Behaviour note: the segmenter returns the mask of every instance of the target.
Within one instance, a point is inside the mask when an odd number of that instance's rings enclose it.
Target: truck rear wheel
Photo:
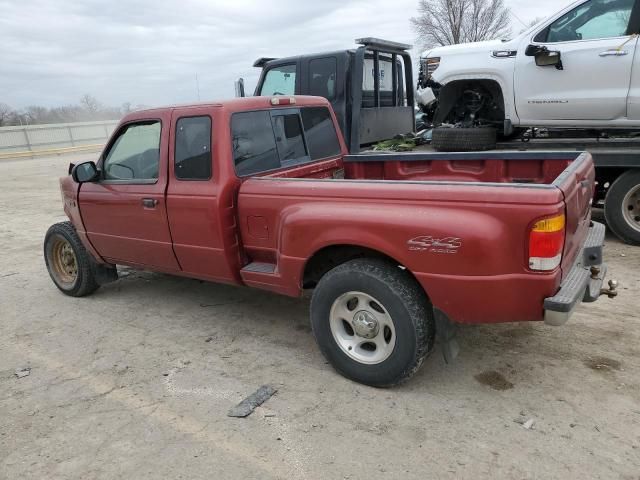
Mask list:
[[[311,321],[314,335],[321,351],[336,370],[346,377],[364,384],[377,387],[389,387],[408,379],[417,371],[434,346],[435,326],[432,307],[421,288],[409,274],[391,263],[376,259],[356,259],[340,265],[323,276],[314,291],[311,304]]]
[[[100,287],[96,279],[91,257],[82,244],[75,230],[70,222],[62,222],[51,226],[45,235],[44,248],[45,262],[50,276],[54,283],[64,294],[75,297],[81,297],[91,294]]]
[[[640,245],[640,170],[629,170],[616,179],[609,189],[605,201],[605,216],[609,227],[620,239],[629,244],[636,245]]]
[[[432,145],[436,151],[447,152],[468,152],[490,150],[496,148],[497,140],[497,130],[493,127],[473,127],[469,128],[457,127],[438,127],[433,130]]]

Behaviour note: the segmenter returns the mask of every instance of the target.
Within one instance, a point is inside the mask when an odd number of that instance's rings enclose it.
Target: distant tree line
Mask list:
[[[48,108],[35,105],[18,110],[0,101],[0,127],[41,124],[83,122],[105,120],[116,120],[133,111],[144,107],[139,105],[134,107],[128,102],[119,107],[111,107],[103,105],[93,96],[86,94],[80,98],[79,104]]]

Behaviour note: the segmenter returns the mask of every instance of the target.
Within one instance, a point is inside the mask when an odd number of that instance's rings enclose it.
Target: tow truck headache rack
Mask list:
[[[415,121],[412,61],[409,52],[411,45],[369,37],[355,40],[359,46],[355,53],[355,59],[351,86],[352,110],[350,130],[351,134],[348,140],[350,152],[355,154],[360,150],[360,146],[391,138],[400,133],[406,133],[415,131]],[[381,55],[386,56],[391,55],[392,75],[392,105],[382,105],[380,79],[381,81],[380,60]],[[373,59],[373,70],[372,74],[374,82],[373,99],[373,105],[369,106],[363,102],[363,78],[366,58],[370,55]],[[405,77],[403,86],[398,84],[398,56],[403,60]],[[403,98],[402,90],[406,95],[406,105]]]
[[[356,39],[357,49],[352,49],[282,58],[262,57],[254,61],[254,67],[261,68],[262,72],[255,91],[255,96],[287,94],[323,96],[331,102],[350,153],[359,153],[361,145],[367,145],[415,131],[414,96],[412,62],[409,52],[411,45],[370,37]],[[282,84],[275,90],[268,80],[269,72],[287,68],[282,77],[292,81],[291,91],[285,91]],[[244,96],[243,82],[236,82],[236,96]]]

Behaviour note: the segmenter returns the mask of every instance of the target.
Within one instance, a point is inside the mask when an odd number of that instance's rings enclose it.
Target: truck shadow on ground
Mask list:
[[[205,342],[217,347],[214,352],[227,347],[229,342],[234,343],[234,355],[243,355],[257,344],[263,346],[265,355],[277,351],[282,368],[288,368],[288,374],[305,376],[311,373],[306,369],[331,371],[331,367],[323,359],[315,343],[309,323],[309,298],[294,299],[257,290],[210,283],[166,275],[122,269],[122,279],[102,289],[98,294],[104,301],[118,291],[117,301],[131,306],[146,298],[140,308],[157,310],[164,317],[167,311],[181,311],[181,317],[172,320],[174,329],[182,329],[191,342],[194,336],[202,341],[202,349],[207,348]],[[608,356],[595,354],[588,344],[576,338],[575,329],[556,329],[533,323],[514,323],[497,325],[459,326],[458,338],[461,349],[459,357],[450,364],[445,364],[439,344],[413,379],[397,388],[402,391],[425,391],[446,393],[453,385],[484,389],[496,392],[505,392],[523,385],[531,386],[557,376],[561,377],[568,363],[587,372],[610,374],[620,370],[621,362]],[[608,345],[599,343],[600,351],[615,351],[614,344]],[[138,317],[135,322],[145,322],[145,317]],[[571,342],[572,349],[567,349],[567,342]]]

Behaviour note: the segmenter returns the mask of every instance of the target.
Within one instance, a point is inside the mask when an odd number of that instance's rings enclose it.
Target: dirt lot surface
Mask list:
[[[640,478],[640,248],[626,246],[610,236],[605,252],[611,274],[621,281],[620,297],[583,307],[562,329],[530,324],[463,327],[459,334],[462,354],[454,364],[446,366],[438,348],[413,380],[397,389],[379,390],[352,383],[335,373],[318,352],[308,324],[308,300],[295,300],[266,293],[144,272],[125,271],[121,279],[83,300],[64,297],[49,279],[42,257],[42,237],[50,224],[63,220],[57,178],[66,171],[68,157],[0,162],[0,479],[156,479],[293,478],[297,479],[450,478]],[[227,418],[229,408],[264,384],[274,385],[279,392],[247,419]],[[30,375],[17,379],[15,370],[30,368]],[[532,418],[531,430],[522,425]]]

